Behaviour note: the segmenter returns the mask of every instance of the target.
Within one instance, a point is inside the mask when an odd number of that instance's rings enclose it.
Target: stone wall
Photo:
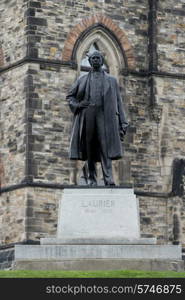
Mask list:
[[[126,105],[128,109],[128,112],[130,127],[124,143],[126,150],[123,160],[130,161],[130,180],[134,185],[136,187],[144,191],[161,191],[163,188],[163,178],[161,178],[160,170],[160,165],[158,151],[158,124],[155,120],[151,119],[150,111],[149,106],[149,99],[148,80],[145,78],[134,76],[129,76],[126,80],[125,84],[126,88]]]
[[[75,184],[80,174],[81,163],[68,160],[68,153],[72,116],[65,99],[67,90],[79,74],[76,65],[77,60],[73,49],[84,28],[94,19],[102,22],[120,40],[128,66],[121,66],[119,72],[119,80],[122,96],[124,95],[123,85],[125,89],[124,104],[130,124],[128,132],[123,144],[124,158],[114,163],[114,171],[117,184],[132,184],[136,190],[140,201],[142,235],[156,235],[159,243],[173,242],[178,237],[184,243],[185,230],[183,197],[172,193],[173,183],[173,166],[175,159],[184,159],[185,153],[183,118],[185,109],[184,66],[185,53],[183,40],[184,28],[184,0],[173,1],[131,0],[110,0],[74,1],[46,0],[34,1],[13,0],[7,1],[3,0],[0,5],[0,17],[1,23],[0,44],[0,163],[1,188],[5,190],[0,197],[0,240],[2,244],[18,242],[25,240],[37,240],[42,236],[55,233],[57,221],[57,205],[62,192],[56,186]],[[20,185],[41,184],[42,187],[24,187]],[[13,185],[19,184],[22,188],[11,191]],[[150,7],[158,9],[149,12]],[[48,187],[52,184],[53,188]]]
[[[29,119],[31,126],[29,138],[30,138],[30,142],[29,147],[32,159],[31,161],[32,167],[32,176],[36,181],[60,183],[61,184],[69,183],[71,164],[68,158],[69,139],[71,123],[71,115],[65,97],[68,85],[74,78],[75,73],[71,74],[71,70],[65,68],[51,70],[36,64],[29,64],[29,75],[34,88],[34,93],[31,94],[29,110],[30,114]]]
[[[112,19],[114,23],[126,32],[127,36],[134,48],[137,63],[137,67],[142,69],[147,67],[147,34],[148,26],[147,22],[148,6],[148,0],[142,0],[139,5],[136,5],[135,0],[125,1],[121,0],[117,1],[89,1],[85,0],[77,1],[65,1],[61,4],[60,0],[49,1],[49,0],[39,1],[35,2],[35,7],[32,5],[28,19],[28,24],[31,30],[29,34],[31,42],[31,47],[38,50],[37,56],[41,58],[59,60],[62,58],[62,54],[65,42],[68,35],[75,25],[80,24],[85,18],[99,14],[104,14]]]
[[[16,62],[26,56],[26,52],[27,50],[26,46],[25,27],[26,26],[25,11],[27,7],[27,1],[21,0],[11,0],[9,1],[5,0],[1,0],[0,9],[0,22],[1,26],[0,37],[0,46],[2,54],[0,54],[0,66],[4,66],[5,67]],[[3,56],[3,61],[1,58]]]
[[[154,236],[158,238],[157,239],[158,244],[164,244],[179,243],[180,240],[182,244],[185,244],[184,229],[185,224],[183,215],[185,215],[181,209],[183,203],[179,198],[175,197],[160,197],[139,197],[140,209],[141,236],[146,237],[150,237]]]
[[[1,141],[0,145],[1,167],[1,187],[19,183],[24,179],[25,170],[26,152],[26,140],[25,138],[26,132],[26,80],[27,67],[28,66],[24,65],[1,74],[0,81],[0,117],[1,115],[0,124],[0,137]]]
[[[130,123],[129,133],[125,140],[126,155],[131,164],[123,162],[118,163],[131,172],[129,176],[123,177],[127,182],[131,182],[147,190],[169,191],[171,187],[171,170],[174,158],[184,155],[184,146],[183,141],[184,131],[179,116],[183,116],[184,110],[183,96],[184,92],[184,80],[164,77],[154,77],[156,105],[150,111],[150,91],[148,87],[148,79],[130,75],[125,78],[126,96],[125,103]],[[29,120],[32,125],[29,134],[30,153],[29,176],[38,180],[68,183],[75,165],[66,161],[68,149],[71,117],[65,101],[66,91],[77,75],[76,71],[68,67],[53,66],[44,64],[30,64],[7,73],[11,77],[6,79],[7,74],[2,75],[1,84],[3,88],[1,94],[2,111],[8,107],[5,94],[10,93],[16,100],[13,90],[17,89],[18,93],[16,97],[20,97],[23,87],[23,79],[17,84],[10,83],[14,76],[19,77],[19,71],[23,77],[24,69],[29,68],[27,76],[28,80],[29,98],[28,102]],[[119,27],[125,31],[134,50],[136,65],[136,69],[146,69],[148,60],[146,43],[147,39],[148,22],[147,18],[148,10],[148,1],[143,1],[137,10],[135,1],[124,2],[124,6],[114,1],[82,1],[77,3],[65,1],[61,7],[60,1],[51,1],[28,1],[27,5],[21,1],[9,2],[9,13],[11,18],[15,9],[18,20],[9,19],[10,23],[22,24],[17,29],[20,35],[23,33],[23,24],[27,18],[26,32],[28,45],[27,49],[31,49],[29,55],[34,58],[33,53],[39,52],[35,57],[60,60],[67,35],[75,24],[80,24],[84,18],[97,13],[106,13]],[[164,58],[160,51],[162,44],[160,36],[167,27],[167,21],[170,29],[170,16],[173,12],[177,25],[183,17],[183,2],[178,2],[178,9],[173,8],[171,1],[171,9],[167,9],[164,1],[159,1],[158,6],[157,24],[158,32],[157,38],[158,44],[158,61],[160,66],[162,60],[166,67],[160,70],[177,72],[175,65],[170,62],[171,67],[167,68]],[[12,38],[8,34],[6,38],[2,31],[1,40],[11,46],[10,48],[2,46],[5,62],[7,58],[6,50],[10,49],[18,55],[19,51],[16,47],[23,49],[22,45],[14,42],[16,40],[23,41],[24,38]],[[2,131],[4,135],[4,140],[9,140],[8,152],[13,152],[17,146],[11,130],[4,120],[5,112],[0,114],[3,121]],[[11,184],[15,182],[14,172],[10,175],[8,163],[3,157],[6,181]],[[175,42],[182,48],[181,41],[178,29],[178,35]],[[179,52],[173,43],[171,47],[178,58]],[[17,183],[24,179],[24,173],[16,178]],[[21,142],[19,152],[24,151],[23,143]],[[6,0],[2,6],[1,13],[4,13]],[[24,21],[20,15],[25,10]],[[7,123],[13,123],[13,119],[7,119]],[[3,145],[3,156],[6,152],[6,147]],[[2,24],[6,31],[7,22]],[[25,136],[21,127],[21,137]],[[115,170],[120,169],[115,162]],[[61,10],[66,13],[62,18]],[[164,40],[164,44],[168,47],[168,42]],[[55,39],[55,45],[50,42]],[[17,118],[23,119],[23,114]],[[13,114],[17,120],[15,110]],[[170,53],[165,48],[165,53]],[[173,130],[168,129],[173,125]],[[18,170],[23,170],[23,165]],[[123,182],[118,178],[118,183]],[[115,14],[109,14],[113,10]],[[11,63],[16,60],[12,58]],[[8,156],[8,160],[12,158]]]
[[[185,129],[183,125],[182,120],[184,118],[185,108],[185,96],[184,80],[177,79],[173,78],[165,78],[165,80],[161,78],[155,78],[156,90],[156,107],[160,107],[161,111],[161,116],[158,130],[159,132],[159,136],[158,143],[159,141],[160,161],[161,165],[162,175],[167,176],[167,172],[170,177],[171,173],[169,168],[172,167],[173,160],[177,158],[183,158],[185,155],[185,139],[184,137]]]
[[[12,264],[12,263],[14,260],[14,248],[12,247],[7,249],[2,247],[2,249],[0,249],[0,270],[3,269],[7,269],[11,268]]]
[[[56,236],[58,217],[58,208],[59,202],[62,197],[63,190],[58,188],[34,187],[28,187],[1,194],[0,201],[0,220],[1,224],[0,235],[0,245],[9,244],[39,241],[41,237]],[[136,194],[139,200],[140,212],[141,237],[156,237],[158,244],[169,244],[180,241],[185,244],[184,234],[185,226],[184,210],[182,210],[182,199],[178,197],[152,196],[140,196]]]
[[[185,18],[185,4],[184,0],[174,1],[172,0],[167,1],[163,0],[158,1],[157,24],[158,33],[157,34],[157,41],[158,63],[158,67],[160,71],[180,73],[184,73],[185,69],[185,45],[184,40]]]
[[[26,224],[27,240],[35,240],[39,241],[41,237],[52,236],[56,235],[58,216],[57,211],[58,213],[58,207],[59,201],[62,196],[62,190],[45,188],[26,188],[27,198],[27,220]]]
[[[44,237],[50,235],[55,235],[57,226],[57,211],[59,200],[62,196],[62,190],[57,190],[41,188],[22,188],[9,192],[1,194],[0,201],[0,221],[1,225],[0,232],[0,244],[11,244],[19,242],[32,241],[39,241],[40,237]]]
[[[0,225],[1,223],[0,232],[0,244],[7,244],[14,243],[20,241],[26,240],[26,232],[25,228],[26,224],[26,219],[27,199],[26,192],[24,189],[20,189],[15,191],[2,194],[0,198]]]
[[[129,112],[132,133],[130,132],[127,138],[130,139],[130,135],[133,135],[131,142],[128,146],[128,152],[135,152],[135,155],[131,155],[132,157],[131,164],[132,178],[134,178],[134,185],[140,187],[144,190],[154,192],[170,192],[172,188],[172,175],[173,161],[177,158],[183,158],[185,155],[185,141],[184,137],[185,129],[182,121],[184,117],[185,108],[184,93],[185,95],[184,80],[181,79],[154,77],[155,93],[155,102],[152,107],[150,104],[149,93],[147,96],[146,80],[135,78],[127,80],[127,101]],[[139,91],[143,91],[140,95]]]

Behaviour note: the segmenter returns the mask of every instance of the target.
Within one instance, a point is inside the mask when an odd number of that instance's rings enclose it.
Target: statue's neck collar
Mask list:
[[[98,69],[92,69],[92,72],[95,73],[102,73],[103,72],[102,68]]]

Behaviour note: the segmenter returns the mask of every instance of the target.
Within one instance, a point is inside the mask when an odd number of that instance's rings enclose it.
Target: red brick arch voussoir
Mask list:
[[[65,42],[64,47],[62,54],[62,60],[65,61],[70,61],[72,57],[73,47],[74,49],[75,44],[83,32],[92,26],[97,24],[101,24],[106,28],[110,30],[116,37],[119,42],[121,47],[125,54],[127,60],[128,68],[132,70],[135,66],[135,60],[133,48],[126,35],[124,31],[113,22],[112,19],[106,16],[101,14],[98,14],[93,16],[85,18],[79,23],[75,26],[72,29],[69,33]]]

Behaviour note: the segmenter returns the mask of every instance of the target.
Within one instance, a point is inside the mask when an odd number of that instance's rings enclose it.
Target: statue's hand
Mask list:
[[[78,104],[78,108],[87,108],[89,106],[89,102],[85,100],[82,101]]]
[[[123,141],[124,141],[125,132],[122,130],[120,130],[120,140]]]
[[[125,136],[128,125],[127,126],[124,124],[123,123],[120,127],[120,140],[123,141],[124,140],[124,136]]]

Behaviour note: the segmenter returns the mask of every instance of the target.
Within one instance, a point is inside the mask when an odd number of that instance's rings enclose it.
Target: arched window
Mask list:
[[[110,32],[101,26],[97,26],[97,27],[92,29],[84,35],[82,39],[77,43],[75,51],[75,58],[77,62],[78,68],[78,74],[84,74],[90,70],[90,65],[88,59],[88,55],[95,50],[99,50],[104,56],[104,64],[103,69],[119,79],[120,70],[125,67],[125,62],[123,54],[117,42],[113,36],[111,36]]]

